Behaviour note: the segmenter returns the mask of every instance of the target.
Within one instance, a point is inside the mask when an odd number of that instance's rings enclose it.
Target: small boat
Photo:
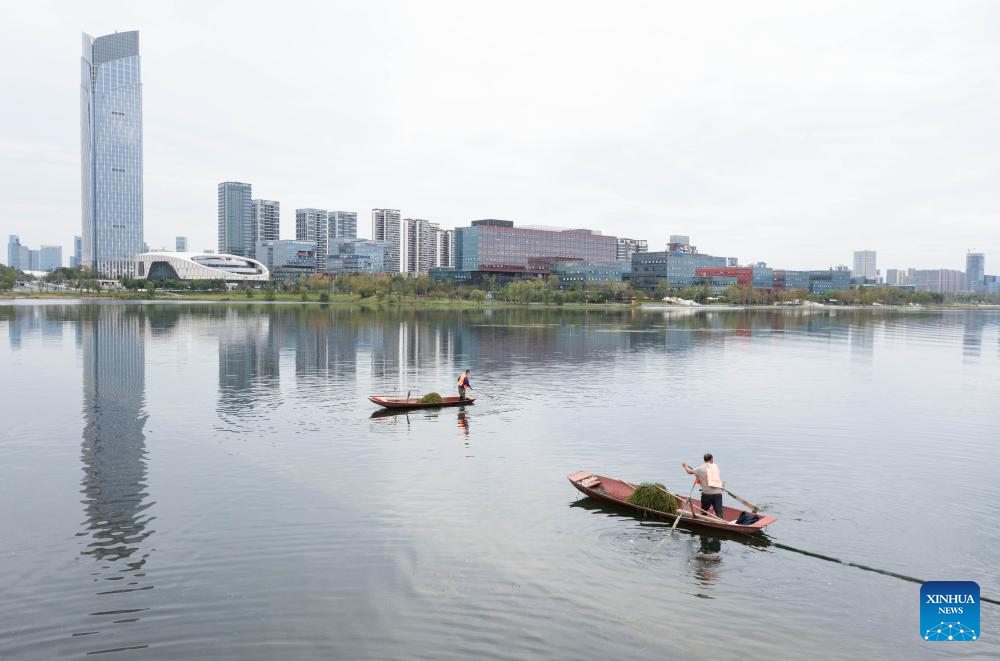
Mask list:
[[[697,525],[750,535],[762,532],[769,525],[777,521],[774,517],[757,513],[758,518],[753,524],[743,525],[735,523],[743,510],[727,506],[723,506],[723,518],[716,517],[713,512],[705,513],[701,510],[700,499],[690,498],[677,494],[673,494],[678,501],[681,518],[680,522],[689,525]],[[624,507],[643,512],[648,515],[672,521],[676,515],[641,507],[628,502],[638,485],[595,474],[588,471],[581,471],[568,476],[569,481],[581,492],[596,499],[615,503]]]
[[[369,397],[369,400],[378,405],[390,409],[409,409],[432,408],[466,405],[474,404],[476,397],[467,397],[464,399],[457,397],[442,397],[442,402],[433,404],[419,402],[419,398],[402,398],[374,395]]]

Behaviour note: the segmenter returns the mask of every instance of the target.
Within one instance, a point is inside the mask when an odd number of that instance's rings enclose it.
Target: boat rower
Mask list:
[[[682,466],[687,473],[696,476],[695,482],[701,487],[701,510],[706,511],[713,508],[717,517],[723,518],[723,508],[722,501],[723,485],[719,467],[715,464],[711,453],[706,453],[703,457],[705,463],[692,469],[686,462],[682,462]]]
[[[466,400],[466,389],[472,389],[470,379],[471,369],[467,369],[458,377],[458,391],[460,400]]]

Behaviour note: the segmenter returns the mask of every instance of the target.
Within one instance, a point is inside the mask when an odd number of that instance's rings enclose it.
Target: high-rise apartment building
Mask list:
[[[636,253],[643,253],[648,251],[648,244],[646,240],[642,240],[618,237],[617,242],[617,260],[631,262],[632,255]]]
[[[112,278],[134,274],[135,256],[143,250],[143,172],[142,93],[138,30],[93,38],[84,33],[81,73],[82,259],[83,266]]]
[[[853,256],[854,262],[852,272],[852,277],[857,278],[863,278],[866,280],[876,280],[878,276],[876,261],[876,251],[872,250],[861,250],[853,252]]]
[[[255,245],[261,242],[279,240],[280,230],[280,202],[275,200],[252,199],[252,230]]]
[[[177,236],[175,239],[175,248],[176,252],[188,252],[188,241],[187,237],[181,236]]]
[[[82,263],[82,236],[74,236],[74,243],[73,254],[70,258],[70,268],[78,268]]]
[[[454,230],[442,230],[437,223],[430,223],[431,235],[431,267],[438,268],[454,268]]]
[[[218,184],[218,253],[223,254],[230,254],[252,258],[254,253],[252,193],[252,184],[240,182],[223,182]]]
[[[409,218],[403,220],[400,227],[401,237],[400,243],[401,251],[401,260],[400,272],[414,274],[427,274],[433,263],[432,225],[438,227],[425,219],[415,219]]]
[[[966,259],[966,268],[965,272],[966,276],[966,291],[974,292],[983,290],[983,284],[985,280],[985,255],[981,253],[968,252]]]
[[[62,267],[62,246],[42,245],[39,251],[38,266],[38,270],[43,271],[53,271]]]
[[[325,271],[326,267],[329,239],[328,221],[329,215],[326,210],[313,208],[296,209],[296,240],[316,243],[315,260],[318,271]]]
[[[918,270],[913,271],[907,284],[913,284],[916,290],[938,293],[949,293],[961,291],[965,283],[965,273],[956,270],[946,269]]]
[[[396,209],[372,209],[372,239],[378,241],[388,241],[392,247],[386,251],[384,270],[389,273],[397,273],[402,271],[401,226],[400,211]]]
[[[336,239],[350,239],[357,238],[357,213],[345,211],[330,211],[328,214],[328,235],[331,242]]]

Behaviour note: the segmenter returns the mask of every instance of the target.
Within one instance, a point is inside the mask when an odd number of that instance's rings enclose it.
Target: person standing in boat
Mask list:
[[[703,457],[705,463],[692,469],[686,462],[682,462],[682,466],[687,473],[695,475],[701,490],[701,509],[707,511],[712,507],[717,517],[723,518],[723,506],[722,501],[723,485],[719,467],[715,464],[711,453],[706,453]]]
[[[458,380],[458,387],[459,399],[463,400],[467,399],[466,394],[466,389],[472,389],[470,379],[471,369],[466,369],[464,373],[461,374]]]

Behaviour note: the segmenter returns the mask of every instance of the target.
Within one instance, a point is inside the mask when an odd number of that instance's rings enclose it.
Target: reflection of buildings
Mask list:
[[[279,361],[279,350],[271,331],[270,317],[254,311],[249,312],[230,307],[226,311],[224,325],[219,336],[219,411],[231,412],[253,409],[254,401],[252,387],[262,377],[267,378],[276,386],[280,372]]]
[[[144,351],[145,313],[141,307],[98,306],[92,317],[81,320],[82,334],[84,422],[82,456],[84,471],[82,487],[90,541],[85,552],[102,561],[128,560],[138,549],[141,542],[153,532],[147,529],[148,517],[143,513],[152,503],[147,502],[146,465],[143,427],[146,420],[144,408]],[[136,570],[144,561],[141,556],[128,562],[129,569]],[[116,577],[109,576],[108,580],[120,577],[121,568],[115,567]]]
[[[985,315],[973,313],[965,313],[963,320],[963,354],[967,357],[976,357],[980,355],[983,333],[984,329],[987,324],[987,318]]]
[[[63,330],[63,320],[49,314],[46,307],[10,306],[7,310],[9,343],[12,350],[20,350],[25,335],[41,334],[43,340],[54,340],[61,341]]]

